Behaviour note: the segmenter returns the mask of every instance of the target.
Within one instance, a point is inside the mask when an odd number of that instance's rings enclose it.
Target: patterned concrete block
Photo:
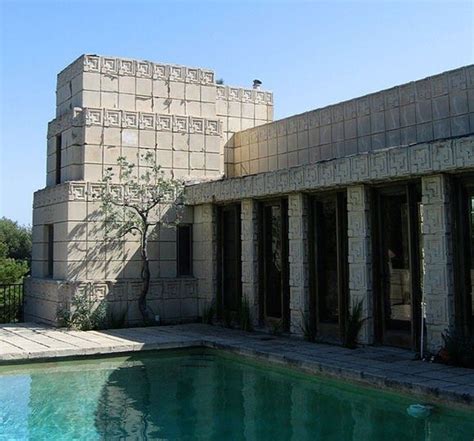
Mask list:
[[[363,316],[366,320],[362,328],[359,338],[361,343],[368,344],[373,343],[374,339],[373,310],[372,261],[372,240],[371,229],[370,196],[368,188],[362,185],[348,187],[347,192],[348,224],[348,235],[349,247],[348,251],[349,273],[349,307],[353,308],[358,302],[362,302],[363,308]]]
[[[426,322],[428,349],[436,353],[442,344],[442,333],[453,328],[454,324],[454,287],[453,268],[452,227],[450,203],[449,178],[445,175],[433,175],[422,178],[422,211],[423,215],[422,234],[424,247],[423,300],[426,305]]]

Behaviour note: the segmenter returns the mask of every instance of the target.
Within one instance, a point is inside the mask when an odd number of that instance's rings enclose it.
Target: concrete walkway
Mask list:
[[[382,347],[368,347],[351,350],[336,346],[312,343],[281,337],[275,337],[260,333],[250,333],[213,326],[197,324],[98,331],[72,331],[48,328],[35,324],[0,325],[0,363],[11,363],[29,360],[51,359],[63,357],[122,353],[135,351],[203,347],[225,350],[252,358],[290,366],[312,374],[327,375],[371,385],[380,388],[385,388],[422,395],[427,399],[456,402],[474,407],[474,370],[429,363],[413,360],[413,353],[399,349]]]

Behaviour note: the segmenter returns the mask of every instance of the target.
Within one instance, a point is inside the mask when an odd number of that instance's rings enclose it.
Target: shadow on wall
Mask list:
[[[27,289],[26,316],[47,317],[49,322],[55,322],[53,310],[55,301],[59,313],[69,310],[73,297],[82,298],[94,308],[105,300],[109,323],[132,325],[142,324],[142,320],[138,307],[138,298],[142,288],[141,275],[142,263],[139,236],[129,233],[123,238],[115,238],[113,232],[107,233],[102,219],[102,210],[99,202],[88,202],[87,221],[76,222],[72,221],[55,226],[55,232],[63,242],[55,241],[54,264],[54,279],[31,279],[31,288]],[[191,276],[177,277],[177,227],[158,224],[152,234],[148,247],[151,277],[148,299],[148,303],[155,315],[159,316],[160,322],[171,323],[196,320],[198,315],[197,294],[197,280]],[[192,209],[188,208],[183,216],[182,223],[192,223]],[[60,232],[58,226],[67,228],[66,233]],[[173,214],[168,210],[165,215],[170,218]],[[50,301],[51,305],[44,306],[44,300]],[[36,305],[41,301],[42,305]]]

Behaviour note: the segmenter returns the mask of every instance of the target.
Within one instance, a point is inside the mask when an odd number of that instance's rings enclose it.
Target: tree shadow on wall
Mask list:
[[[68,279],[80,286],[86,284],[90,300],[106,301],[108,325],[114,327],[142,325],[141,315],[138,308],[138,299],[141,289],[141,271],[142,267],[139,237],[129,234],[123,238],[116,238],[104,225],[102,208],[99,203],[94,203],[87,217],[87,221],[78,223],[68,234],[68,255],[73,257],[68,263]],[[148,297],[148,302],[153,312],[161,318],[185,316],[194,321],[197,315],[197,298],[194,306],[186,308],[182,306],[182,290],[188,290],[192,296],[195,291],[195,284],[192,277],[176,279],[176,227],[160,225],[152,236],[149,245],[151,281]],[[172,218],[175,213],[165,212],[164,216]],[[164,249],[168,252],[164,259],[161,253]]]

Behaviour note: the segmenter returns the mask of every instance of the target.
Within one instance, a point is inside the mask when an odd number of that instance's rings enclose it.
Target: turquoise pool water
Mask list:
[[[208,351],[188,351],[156,354],[149,353],[124,357],[0,367],[0,440],[89,440],[104,439],[163,440],[268,440],[274,441],[335,440],[391,441],[414,440],[472,441],[474,437],[474,414],[465,411],[436,408],[428,419],[416,419],[407,415],[406,409],[415,399],[338,382],[310,377],[288,370],[250,362]]]

